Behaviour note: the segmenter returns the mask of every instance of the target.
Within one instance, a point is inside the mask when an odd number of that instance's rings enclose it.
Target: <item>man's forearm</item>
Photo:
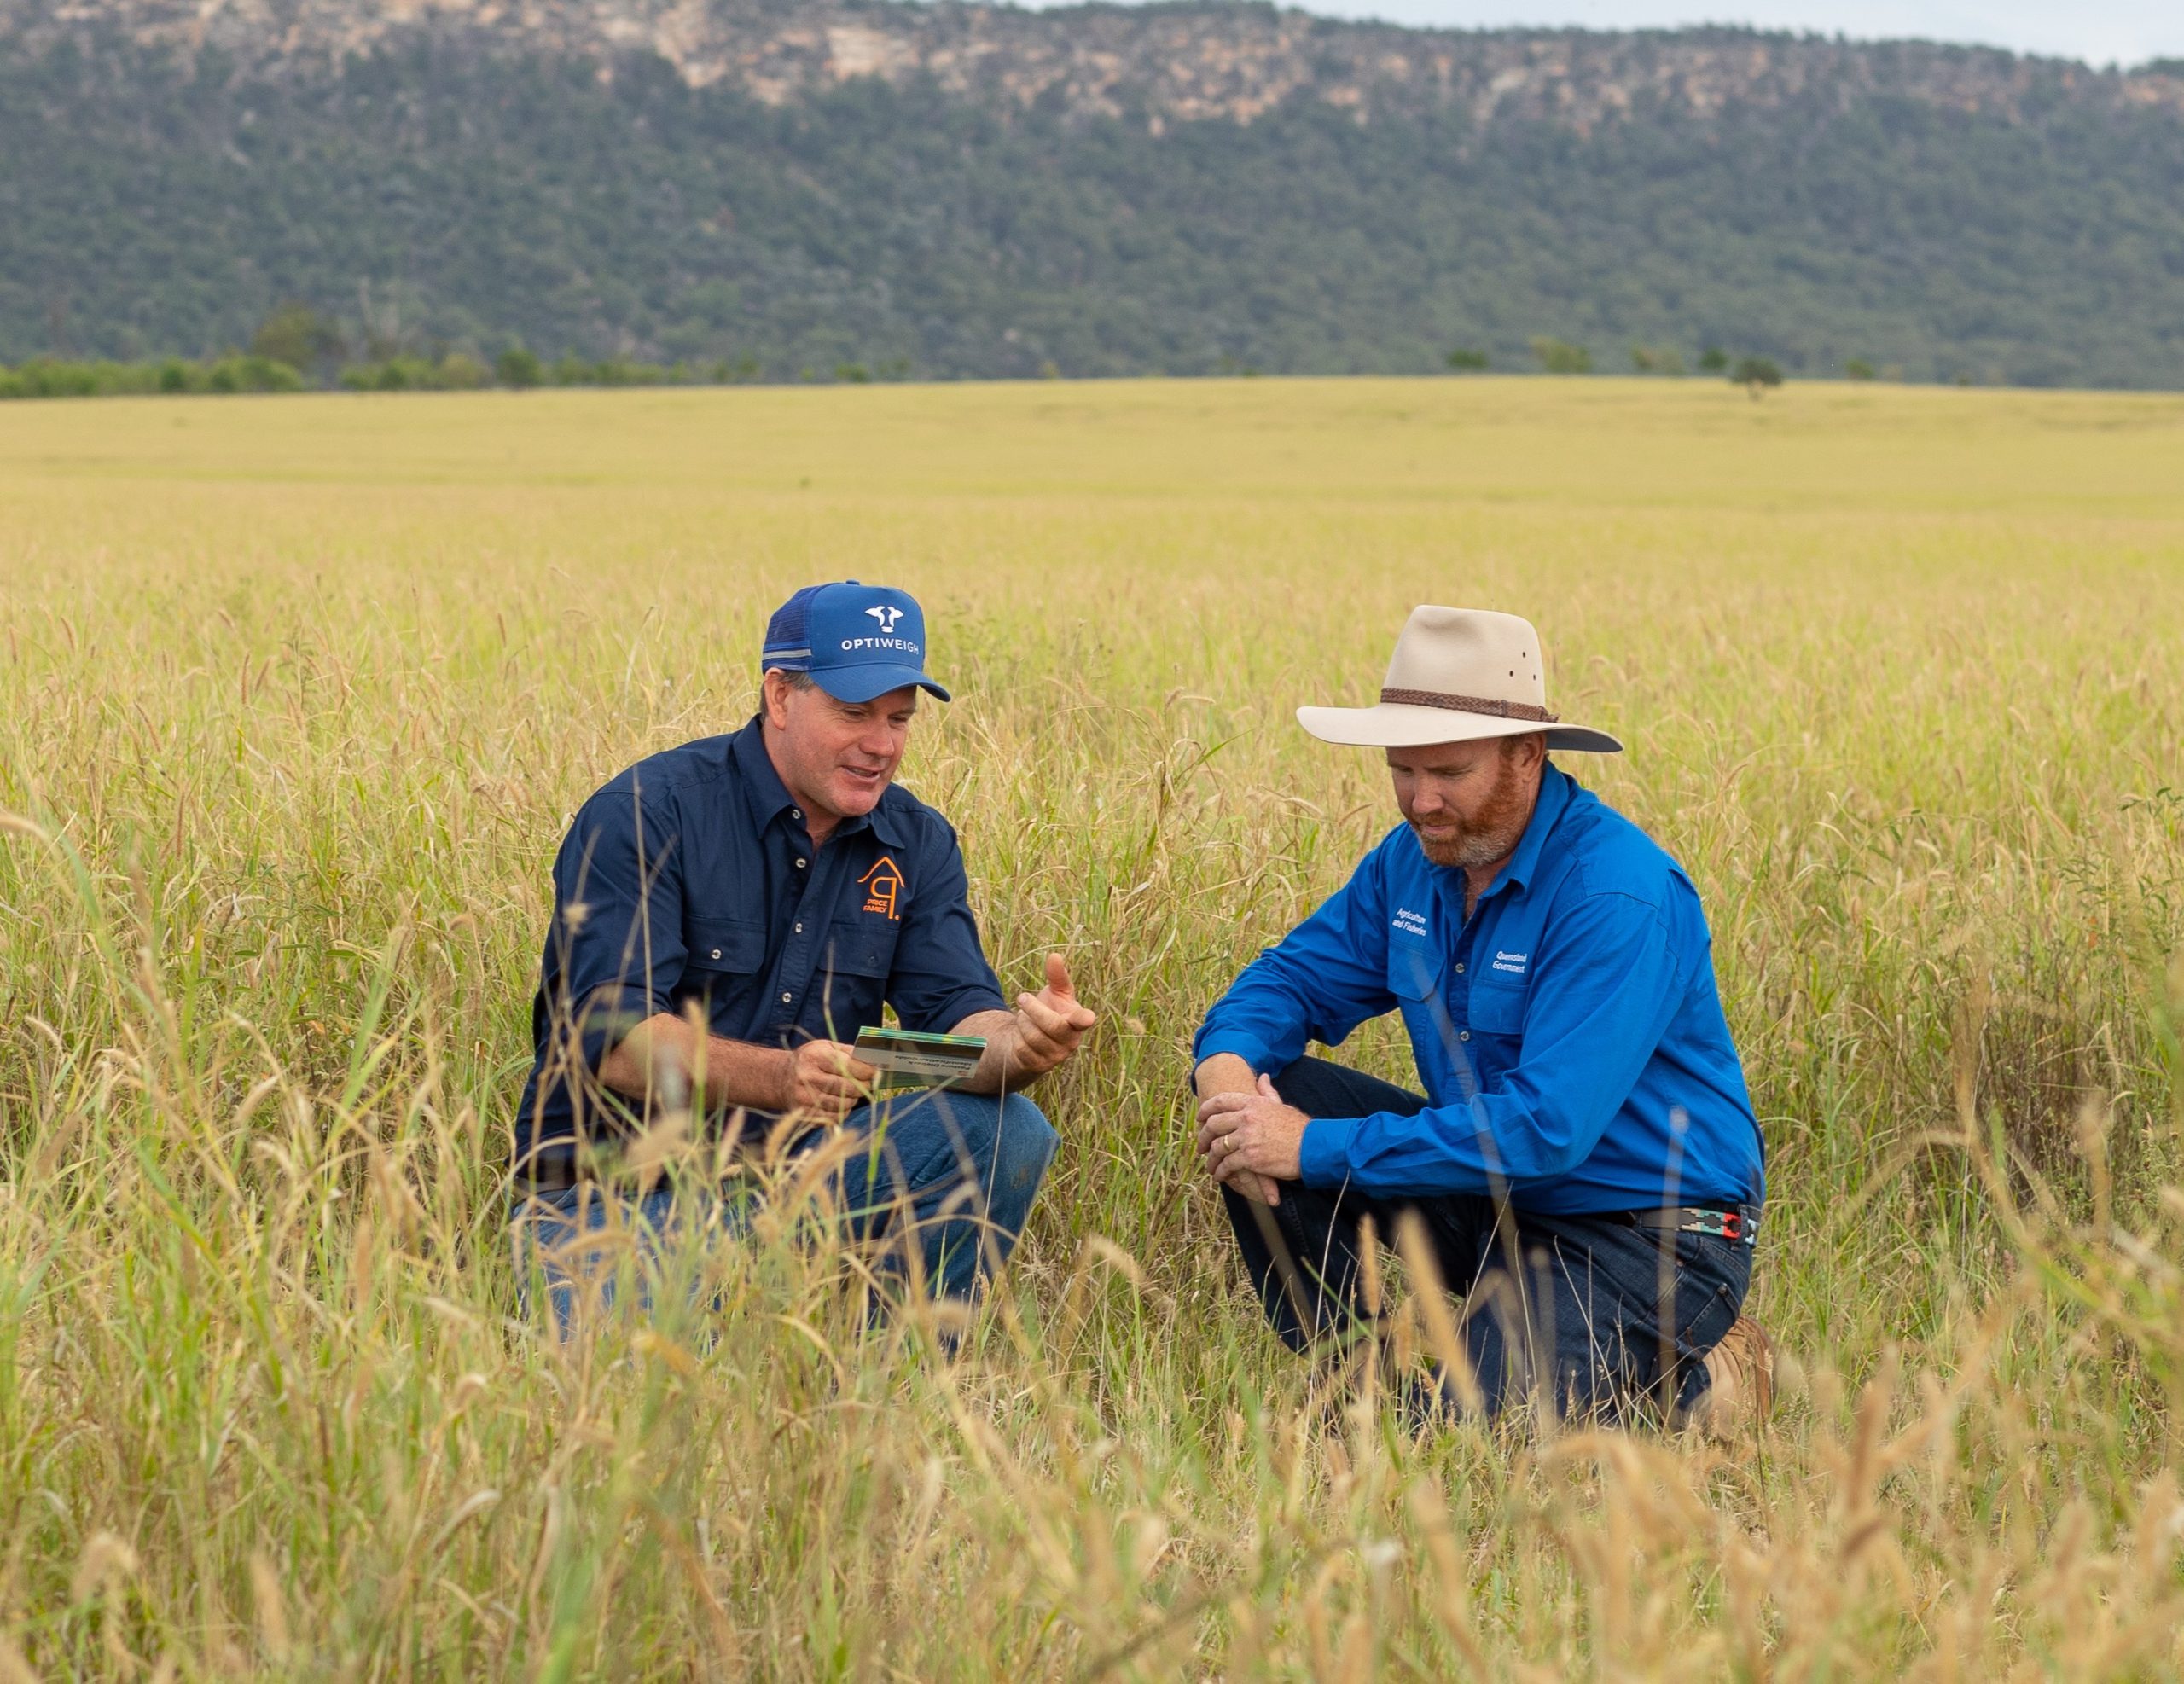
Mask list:
[[[1199,1064],[1194,1073],[1194,1083],[1198,1097],[1202,1100],[1223,1092],[1254,1093],[1257,1088],[1257,1073],[1242,1056],[1231,1053],[1216,1053]]]
[[[657,1093],[686,1101],[700,1084],[694,1073],[701,1068],[703,1102],[709,1112],[742,1107],[776,1112],[789,1108],[791,1084],[791,1055],[787,1052],[701,1033],[681,1017],[661,1013],[639,1024],[601,1061],[598,1073],[604,1086],[639,1100]]]
[[[1020,1075],[1012,1063],[1015,1043],[1014,1014],[1003,1008],[973,1013],[953,1026],[949,1032],[953,1035],[983,1038],[988,1043],[973,1073],[955,1085],[963,1092],[986,1095],[1021,1089],[1037,1077]]]

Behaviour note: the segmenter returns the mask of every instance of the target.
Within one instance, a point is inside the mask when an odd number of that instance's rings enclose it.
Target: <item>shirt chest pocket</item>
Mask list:
[[[883,981],[892,972],[898,925],[887,920],[858,916],[837,921],[828,930],[818,967],[821,973]]]
[[[1484,977],[1474,983],[1469,996],[1467,1015],[1470,1028],[1479,1033],[1517,1037],[1522,1031],[1527,991],[1524,982],[1505,982]]]
[[[1442,952],[1424,944],[1397,939],[1391,941],[1387,958],[1387,986],[1401,1002],[1414,1004],[1429,1000],[1438,995],[1444,960]]]
[[[720,993],[737,978],[752,976],[763,969],[765,959],[765,936],[763,927],[754,923],[724,920],[692,920],[686,927],[686,986],[693,992],[709,990]]]
[[[839,920],[829,927],[813,978],[813,991],[824,990],[822,1013],[836,1039],[852,1039],[857,1028],[880,1021],[886,981],[892,969],[898,924],[864,915]]]

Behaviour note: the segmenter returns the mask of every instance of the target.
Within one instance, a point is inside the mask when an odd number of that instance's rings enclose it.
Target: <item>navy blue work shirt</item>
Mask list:
[[[1197,1060],[1225,1051],[1272,1075],[1303,1054],[1309,1039],[1338,1046],[1365,1019],[1400,1010],[1430,1103],[1420,1113],[1313,1120],[1302,1140],[1302,1181],[1319,1188],[1353,1184],[1372,1195],[1506,1194],[1515,1208],[1558,1215],[1762,1201],[1763,1144],[1716,987],[1708,928],[1696,891],[1679,866],[1641,830],[1550,764],[1520,846],[1466,918],[1464,873],[1431,863],[1408,824],[1398,826],[1366,857],[1347,885],[1245,970],[1207,1016],[1194,1043]]]
[[[981,949],[957,837],[945,819],[904,790],[889,786],[869,816],[844,820],[816,851],[800,810],[771,765],[757,717],[738,733],[694,741],[642,760],[602,787],[578,810],[553,867],[556,901],[533,1007],[535,1060],[516,1123],[516,1163],[562,1140],[609,1137],[632,1124],[631,1101],[607,1092],[595,1079],[600,1061],[637,1022],[695,1005],[714,1036],[786,1048],[817,1037],[851,1042],[860,1028],[881,1023],[884,1002],[908,1030],[945,1032],[973,1013],[1004,1006],[997,980]]]

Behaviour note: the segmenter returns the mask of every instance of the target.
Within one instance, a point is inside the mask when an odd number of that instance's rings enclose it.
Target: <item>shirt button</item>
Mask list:
[[[1459,1031],[1459,1041],[1467,1042],[1471,1038],[1469,1030]],[[787,998],[785,995],[784,999]]]
[[[804,818],[801,810],[792,808],[792,817],[800,822]]]
[[[785,1004],[791,1002],[792,998],[792,993],[785,990],[781,996],[781,1002]]]
[[[807,862],[804,857],[799,857],[794,862],[795,868],[800,870],[805,868]]]
[[[718,961],[721,957],[721,949],[715,948],[711,950],[710,956],[712,960]]]
[[[1457,974],[1463,974],[1465,971],[1465,965],[1461,962],[1457,962],[1455,967],[1455,970]]]
[[[793,926],[795,933],[802,933],[804,926],[802,922],[798,922]]]

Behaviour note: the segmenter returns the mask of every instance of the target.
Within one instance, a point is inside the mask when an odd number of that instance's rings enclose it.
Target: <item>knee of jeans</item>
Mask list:
[[[1026,1193],[1035,1189],[1058,1151],[1059,1135],[1037,1106],[1022,1095],[1010,1093],[1002,1102],[997,1126],[995,1157],[996,1186],[1021,1186]]]

